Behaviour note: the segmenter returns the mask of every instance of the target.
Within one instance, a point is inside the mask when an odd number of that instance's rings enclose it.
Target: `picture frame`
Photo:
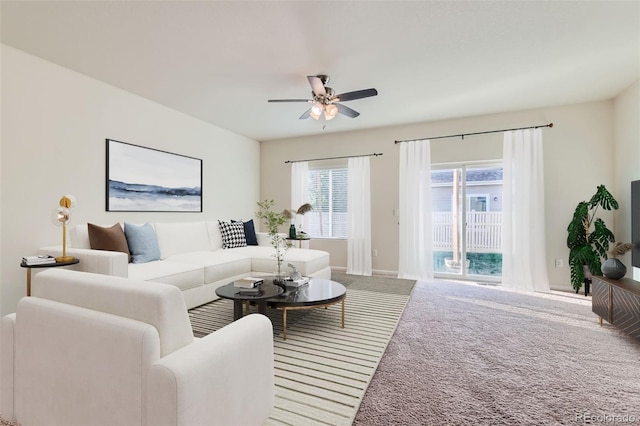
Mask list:
[[[106,138],[106,211],[113,212],[135,211],[140,212],[202,212],[202,160],[200,159],[114,140]]]

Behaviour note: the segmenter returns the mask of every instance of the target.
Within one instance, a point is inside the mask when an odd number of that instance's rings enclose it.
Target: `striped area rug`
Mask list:
[[[286,342],[282,337],[282,311],[269,310],[268,314],[274,327],[275,373],[275,409],[265,425],[351,425],[367,388],[408,301],[412,285],[405,291],[381,292],[347,288],[345,307],[345,329],[341,328],[341,304],[323,308],[288,312]],[[228,324],[233,316],[233,302],[226,300],[218,300],[189,311],[195,336],[206,335]]]

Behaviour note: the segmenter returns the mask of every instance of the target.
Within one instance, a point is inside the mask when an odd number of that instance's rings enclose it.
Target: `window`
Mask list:
[[[476,194],[472,195],[467,193],[466,197],[467,199],[467,211],[472,211],[485,212],[490,210],[488,202],[488,195],[484,194],[480,195]]]
[[[432,186],[433,226],[433,261],[435,273],[454,274],[464,277],[471,275],[481,275],[485,279],[491,281],[502,274],[502,205],[503,173],[502,165],[497,162],[485,165],[461,164],[457,168],[433,169],[431,174]],[[461,204],[466,198],[466,208]]]
[[[312,212],[307,213],[308,227],[306,231],[313,238],[347,238],[347,201],[348,173],[347,168],[331,168],[329,169],[309,169],[309,198],[313,208]]]

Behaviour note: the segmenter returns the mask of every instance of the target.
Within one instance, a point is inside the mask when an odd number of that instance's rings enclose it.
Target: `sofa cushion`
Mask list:
[[[88,225],[85,223],[70,227],[69,230],[70,241],[69,242],[71,247],[78,248],[87,249],[91,249],[88,233]]]
[[[110,227],[102,227],[88,222],[88,232],[91,249],[98,250],[117,251],[126,253],[129,258],[131,262],[131,257],[124,231],[119,223],[117,223]]]
[[[216,251],[198,252],[173,256],[168,260],[176,262],[187,262],[199,265],[204,269],[204,280],[205,284],[212,283],[227,278],[250,273],[252,264],[251,258],[242,253],[232,249],[229,250],[221,249]]]
[[[180,223],[155,223],[155,228],[162,260],[172,255],[197,251],[211,250],[206,222],[182,222]]]
[[[151,281],[171,285],[177,287],[181,290],[186,290],[204,285],[204,271],[202,267],[196,264],[171,261],[166,260],[153,261],[145,263],[135,264],[133,263],[129,264],[128,277],[136,280]]]
[[[210,243],[211,250],[215,251],[222,248],[222,238],[220,230],[217,221],[210,221],[206,222]]]
[[[155,231],[150,223],[147,223],[143,225],[135,225],[125,222],[124,225],[124,231],[131,255],[131,259],[132,263],[144,263],[160,259],[160,251]]]
[[[322,269],[329,267],[330,259],[329,253],[324,251],[308,249],[289,248],[285,254],[282,265],[282,269],[289,272],[288,263],[292,263],[302,275],[308,276]],[[233,249],[234,252],[242,253],[246,256],[250,256],[252,260],[251,270],[255,272],[273,273],[277,268],[277,263],[275,257],[275,250],[273,247],[259,246],[250,246],[243,248]]]
[[[222,238],[223,243],[222,248],[227,249],[239,247],[243,247],[247,245],[246,240],[244,229],[244,226],[242,222],[230,222],[218,221]]]

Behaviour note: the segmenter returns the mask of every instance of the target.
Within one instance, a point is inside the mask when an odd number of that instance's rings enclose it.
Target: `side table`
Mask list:
[[[302,248],[302,242],[304,241],[308,241],[312,238],[309,237],[305,237],[307,238],[286,238],[287,241],[297,241],[298,243],[298,248]]]
[[[73,265],[79,263],[79,259],[75,259],[67,262],[59,262],[47,264],[33,265],[28,265],[22,261],[20,266],[27,269],[27,296],[31,296],[31,268],[47,268],[64,266]]]

